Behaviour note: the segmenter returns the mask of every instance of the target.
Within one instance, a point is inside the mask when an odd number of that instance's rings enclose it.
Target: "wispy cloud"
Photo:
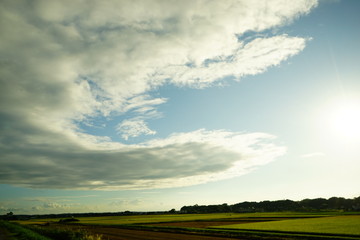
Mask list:
[[[120,134],[126,141],[130,137],[136,137],[144,134],[145,135],[152,135],[156,134],[156,131],[150,130],[144,120],[136,118],[132,119],[124,120],[120,123],[117,125],[116,129],[119,135]]]
[[[137,207],[135,206],[141,205],[144,201],[141,199],[130,199],[132,200],[126,199],[119,199],[117,200],[111,201],[108,206],[115,207],[129,208],[130,207],[132,209]]]
[[[55,196],[37,197],[32,197],[28,198],[28,197],[21,199],[22,200],[32,202],[49,202],[60,201],[61,198],[61,202],[67,202],[77,200],[75,199],[90,198],[97,197],[97,195],[81,195],[79,196]]]
[[[133,112],[141,113],[142,116],[151,117],[160,116],[160,114],[156,112],[156,106],[164,103],[168,100],[164,98],[151,98],[151,96],[147,95],[139,95],[141,96],[136,96],[128,100],[122,112],[135,111]]]
[[[129,119],[125,119],[116,126],[116,131],[123,139],[127,140],[131,137],[137,137],[141,135],[152,135],[156,134],[156,131],[150,129],[146,121],[148,119],[152,119],[159,118],[163,115],[156,110],[156,106],[164,103],[167,100],[163,98],[152,98],[148,95],[139,95],[141,96],[136,96],[128,100],[122,112],[128,112],[132,111],[137,116]]]
[[[180,85],[185,85],[195,87],[205,87],[210,86],[214,83],[220,81],[227,76],[233,76],[240,80],[240,78],[246,75],[255,75],[263,72],[269,67],[278,65],[282,61],[295,54],[299,53],[305,46],[306,39],[295,37],[290,37],[286,35],[265,38],[258,38],[244,45],[240,44],[230,55],[217,57],[213,59],[207,59],[208,63],[193,67],[183,66],[177,67],[169,66],[169,69],[164,69],[169,76],[173,76],[173,82]]]
[[[127,145],[111,141],[108,137],[101,137],[83,133],[77,123],[90,118],[135,112],[138,120],[130,118],[118,126],[124,138],[155,133],[147,127],[146,119],[160,116],[155,107],[167,100],[149,96],[149,91],[165,84],[194,87],[207,87],[229,75],[235,76],[239,80],[242,76],[260,73],[300,52],[306,44],[306,38],[283,35],[257,38],[245,43],[238,37],[249,31],[259,32],[289,23],[299,16],[307,13],[318,3],[314,0],[300,0],[288,4],[287,0],[267,1],[180,1],[122,1],[92,1],[85,4],[81,1],[4,1],[0,2],[0,26],[2,33],[0,48],[0,121],[0,182],[38,188],[107,188],[130,189],[188,185],[242,174],[248,168],[270,161],[284,153],[284,149],[269,143],[273,136],[262,134],[245,134],[222,131],[198,131],[178,134],[137,145]],[[123,130],[127,124],[130,130]]]

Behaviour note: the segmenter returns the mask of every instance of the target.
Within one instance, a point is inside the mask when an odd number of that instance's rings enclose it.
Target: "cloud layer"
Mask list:
[[[116,114],[137,113],[137,118],[129,118],[118,125],[119,134],[125,138],[156,133],[147,127],[145,120],[159,116],[155,107],[167,101],[162,98],[154,98],[148,95],[148,91],[165,84],[201,88],[221,83],[226,76],[234,76],[237,80],[246,75],[258,74],[298,53],[305,47],[306,39],[284,35],[266,36],[242,42],[241,36],[248,31],[259,32],[289,23],[301,15],[306,14],[317,4],[315,0],[300,0],[289,4],[285,1],[183,1],[179,5],[176,1],[6,1],[0,2],[0,27],[3,31],[0,46],[0,124],[0,182],[30,187],[57,188],[113,188],[128,189],[187,185],[242,174],[244,170],[271,160],[283,153],[285,149],[272,145],[267,141],[273,137],[266,134],[244,134],[225,131],[199,131],[175,134],[166,139],[159,139],[136,145],[129,145],[113,142],[109,138],[90,135],[82,132],[77,123],[101,116],[110,116]]]
[[[175,134],[166,139],[159,139],[146,142],[140,145],[122,146],[112,150],[103,150],[88,149],[66,139],[58,139],[58,143],[39,144],[37,143],[16,141],[8,144],[11,150],[3,152],[1,175],[3,182],[20,185],[26,187],[49,188],[57,188],[92,189],[138,189],[183,186],[233,177],[244,173],[259,165],[267,163],[285,152],[285,148],[273,145],[269,142],[274,136],[261,133],[244,134],[221,131],[211,131],[199,130],[194,132]],[[45,139],[51,139],[51,136],[44,136]],[[16,153],[12,150],[16,148]]]

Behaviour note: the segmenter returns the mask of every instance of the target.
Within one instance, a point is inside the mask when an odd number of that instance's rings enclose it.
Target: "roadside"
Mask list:
[[[4,228],[0,227],[0,240],[15,240],[15,238],[11,236],[11,233],[7,230]]]

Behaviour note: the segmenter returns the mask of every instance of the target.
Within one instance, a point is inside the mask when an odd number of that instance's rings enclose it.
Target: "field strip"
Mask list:
[[[360,236],[360,215],[354,215],[352,216],[338,216],[318,218],[297,219],[289,220],[284,220],[267,222],[263,222],[240,224],[227,225],[215,226],[212,228],[247,230],[261,231],[284,232],[303,232],[315,234],[333,234],[353,236]]]
[[[302,232],[292,232],[270,231],[245,230],[239,229],[224,229],[208,228],[204,229],[194,228],[170,227],[159,227],[139,225],[132,224],[130,225],[120,225],[115,228],[123,229],[138,230],[151,231],[173,233],[208,236],[213,236],[224,237],[250,239],[267,239],[270,237],[274,238],[289,239],[305,239],[309,240],[326,239],[336,239],[359,240],[360,236],[347,235],[343,234],[318,234]]]
[[[176,214],[154,215],[149,215],[109,216],[83,217],[76,217],[81,223],[90,224],[119,224],[140,223],[169,222],[192,221],[208,220],[212,220],[239,219],[249,219],[262,218],[266,219],[271,218],[308,218],[330,216],[338,213],[330,212],[303,213],[299,212],[275,212],[273,213],[231,213],[189,214]],[[62,218],[45,218],[41,219],[17,220],[15,222],[22,224],[41,224],[49,222],[57,222]]]
[[[323,233],[309,232],[299,231],[301,232],[289,231],[269,230],[262,230],[242,229],[226,228],[222,228],[220,229],[231,231],[236,231],[247,232],[252,233],[250,232],[257,233],[266,233],[280,234],[287,235],[301,235],[312,236],[316,237],[317,236],[322,238],[326,238],[331,237],[331,238],[338,237],[349,239],[360,239],[360,235],[348,234],[341,234]],[[214,227],[209,229],[218,229]]]
[[[185,240],[187,235],[215,236],[225,238],[258,239],[304,239],[308,240],[325,239],[337,239],[360,240],[360,213],[323,212],[301,213],[279,212],[281,213],[256,213],[246,214],[234,213],[212,214],[194,214],[150,215],[112,216],[88,217],[79,217],[76,222],[66,223],[57,219],[33,219],[22,221],[17,221],[23,224],[33,224],[39,227],[50,228],[64,227],[69,226],[87,229],[107,229],[113,232],[124,230],[134,231],[134,234],[139,231],[159,232],[184,235]]]

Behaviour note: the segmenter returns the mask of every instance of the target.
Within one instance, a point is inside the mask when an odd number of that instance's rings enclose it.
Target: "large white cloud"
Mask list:
[[[0,182],[32,187],[85,188],[136,188],[186,185],[221,178],[225,175],[241,175],[242,164],[248,168],[260,164],[257,159],[272,159],[284,152],[282,148],[267,144],[257,146],[253,157],[245,155],[238,149],[227,146],[229,142],[249,152],[253,143],[242,143],[250,136],[226,131],[199,131],[137,145],[128,145],[112,142],[108,138],[89,135],[82,132],[77,123],[98,116],[107,116],[132,111],[138,114],[137,118],[142,124],[142,133],[155,133],[146,126],[146,119],[159,116],[155,107],[167,99],[150,97],[148,91],[165,83],[191,87],[207,87],[229,75],[235,76],[237,80],[246,75],[260,73],[301,51],[307,42],[305,38],[282,35],[257,38],[245,43],[238,37],[249,31],[259,32],[289,23],[302,14],[306,14],[318,3],[314,0],[301,0],[290,2],[284,0],[268,1],[147,1],[17,1],[5,0],[0,2],[0,27],[2,35],[0,45],[0,132]],[[263,138],[256,135],[251,138],[256,142],[263,142]],[[169,158],[172,154],[178,157]]]

